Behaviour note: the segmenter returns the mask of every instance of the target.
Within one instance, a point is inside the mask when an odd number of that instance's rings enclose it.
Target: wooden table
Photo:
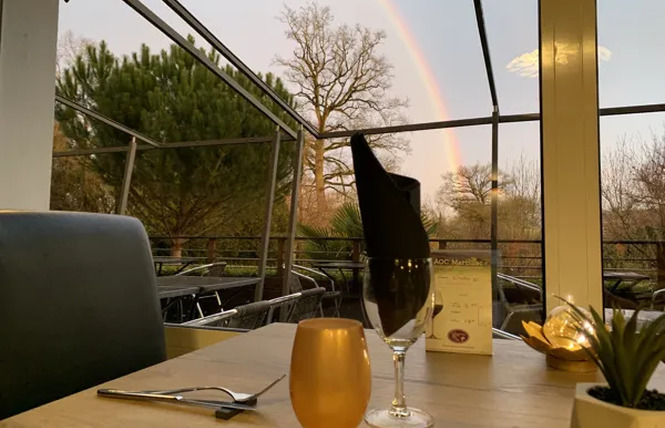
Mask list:
[[[435,418],[437,428],[508,427],[567,428],[573,403],[575,382],[598,381],[602,378],[596,374],[573,374],[546,369],[543,357],[519,341],[494,340],[494,357],[472,356],[424,352],[424,341],[419,340],[407,354],[406,379],[407,402],[430,412]],[[245,412],[228,421],[216,421],[210,411],[165,404],[145,403],[96,397],[96,387],[0,422],[0,427],[66,427],[70,428],[109,427],[223,427],[234,428],[299,427],[290,404],[287,379],[259,399],[260,412]],[[225,341],[104,384],[103,387],[125,389],[163,389],[186,386],[218,384],[240,391],[257,391],[279,375],[288,371],[295,325],[273,324],[264,328]],[[371,330],[367,334],[372,364],[373,391],[370,405],[384,407],[391,402],[393,387],[393,370],[389,350]],[[665,368],[661,363],[651,387],[665,388]]]

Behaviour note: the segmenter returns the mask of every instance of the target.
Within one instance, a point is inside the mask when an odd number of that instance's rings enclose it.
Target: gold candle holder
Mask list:
[[[587,353],[581,346],[577,347],[571,345],[567,346],[561,346],[549,341],[543,333],[543,327],[534,322],[525,323],[521,322],[528,336],[521,336],[523,340],[527,345],[546,356],[546,365],[552,368],[563,371],[584,373],[593,372],[597,370],[595,363],[589,358]]]
[[[524,342],[532,348],[546,355],[546,363],[549,367],[559,370],[573,372],[593,372],[598,369],[585,348],[589,345],[585,334],[594,334],[591,326],[586,332],[578,330],[576,322],[567,306],[560,306],[552,310],[545,321],[543,326],[531,321],[527,323],[522,320],[522,325],[528,336],[521,336]]]
[[[300,423],[305,428],[355,428],[361,423],[370,398],[371,388],[371,378],[370,363],[362,324],[354,320],[333,318],[319,318],[301,321],[297,329],[292,352],[290,376],[290,395],[293,408]]]

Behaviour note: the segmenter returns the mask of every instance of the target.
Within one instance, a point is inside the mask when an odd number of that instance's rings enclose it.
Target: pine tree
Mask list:
[[[267,136],[274,134],[275,126],[257,110],[177,45],[154,55],[146,45],[130,56],[116,57],[102,41],[98,46],[90,45],[57,78],[57,91],[63,96],[76,101],[160,142],[200,141],[227,138]],[[130,191],[128,212],[142,220],[149,232],[177,236],[209,233],[232,221],[243,210],[264,197],[271,144],[267,143],[207,147],[149,150],[138,151]],[[56,116],[72,148],[104,147],[128,145],[131,137],[106,125],[86,118],[66,107],[57,105]],[[122,182],[126,155],[122,153],[96,154],[90,163],[107,185],[119,188]],[[283,142],[278,171],[277,198],[283,197],[289,188],[294,143]],[[246,79],[227,65],[224,70],[279,115],[286,123],[294,124]],[[292,98],[279,78],[267,73],[264,80],[284,99],[292,103]],[[178,254],[184,242],[174,239],[174,254]],[[220,60],[219,55],[212,51],[206,54],[217,64]],[[253,210],[245,215],[262,215],[262,210]]]

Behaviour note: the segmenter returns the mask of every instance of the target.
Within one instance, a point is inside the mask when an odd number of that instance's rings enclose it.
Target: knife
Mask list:
[[[256,411],[256,407],[240,403],[219,401],[215,400],[193,399],[185,398],[180,395],[170,395],[150,393],[137,392],[108,389],[99,389],[97,392],[99,396],[111,398],[121,398],[133,400],[144,401],[173,402],[173,403],[206,408],[214,410],[222,408],[240,410],[245,410]]]

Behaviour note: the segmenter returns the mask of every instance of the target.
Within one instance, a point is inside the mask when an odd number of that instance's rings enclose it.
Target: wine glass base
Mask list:
[[[368,411],[365,416],[365,422],[372,427],[377,428],[429,428],[434,426],[434,422],[432,416],[421,410],[409,407],[410,416],[402,418],[391,415],[389,410],[380,410],[376,409]]]

